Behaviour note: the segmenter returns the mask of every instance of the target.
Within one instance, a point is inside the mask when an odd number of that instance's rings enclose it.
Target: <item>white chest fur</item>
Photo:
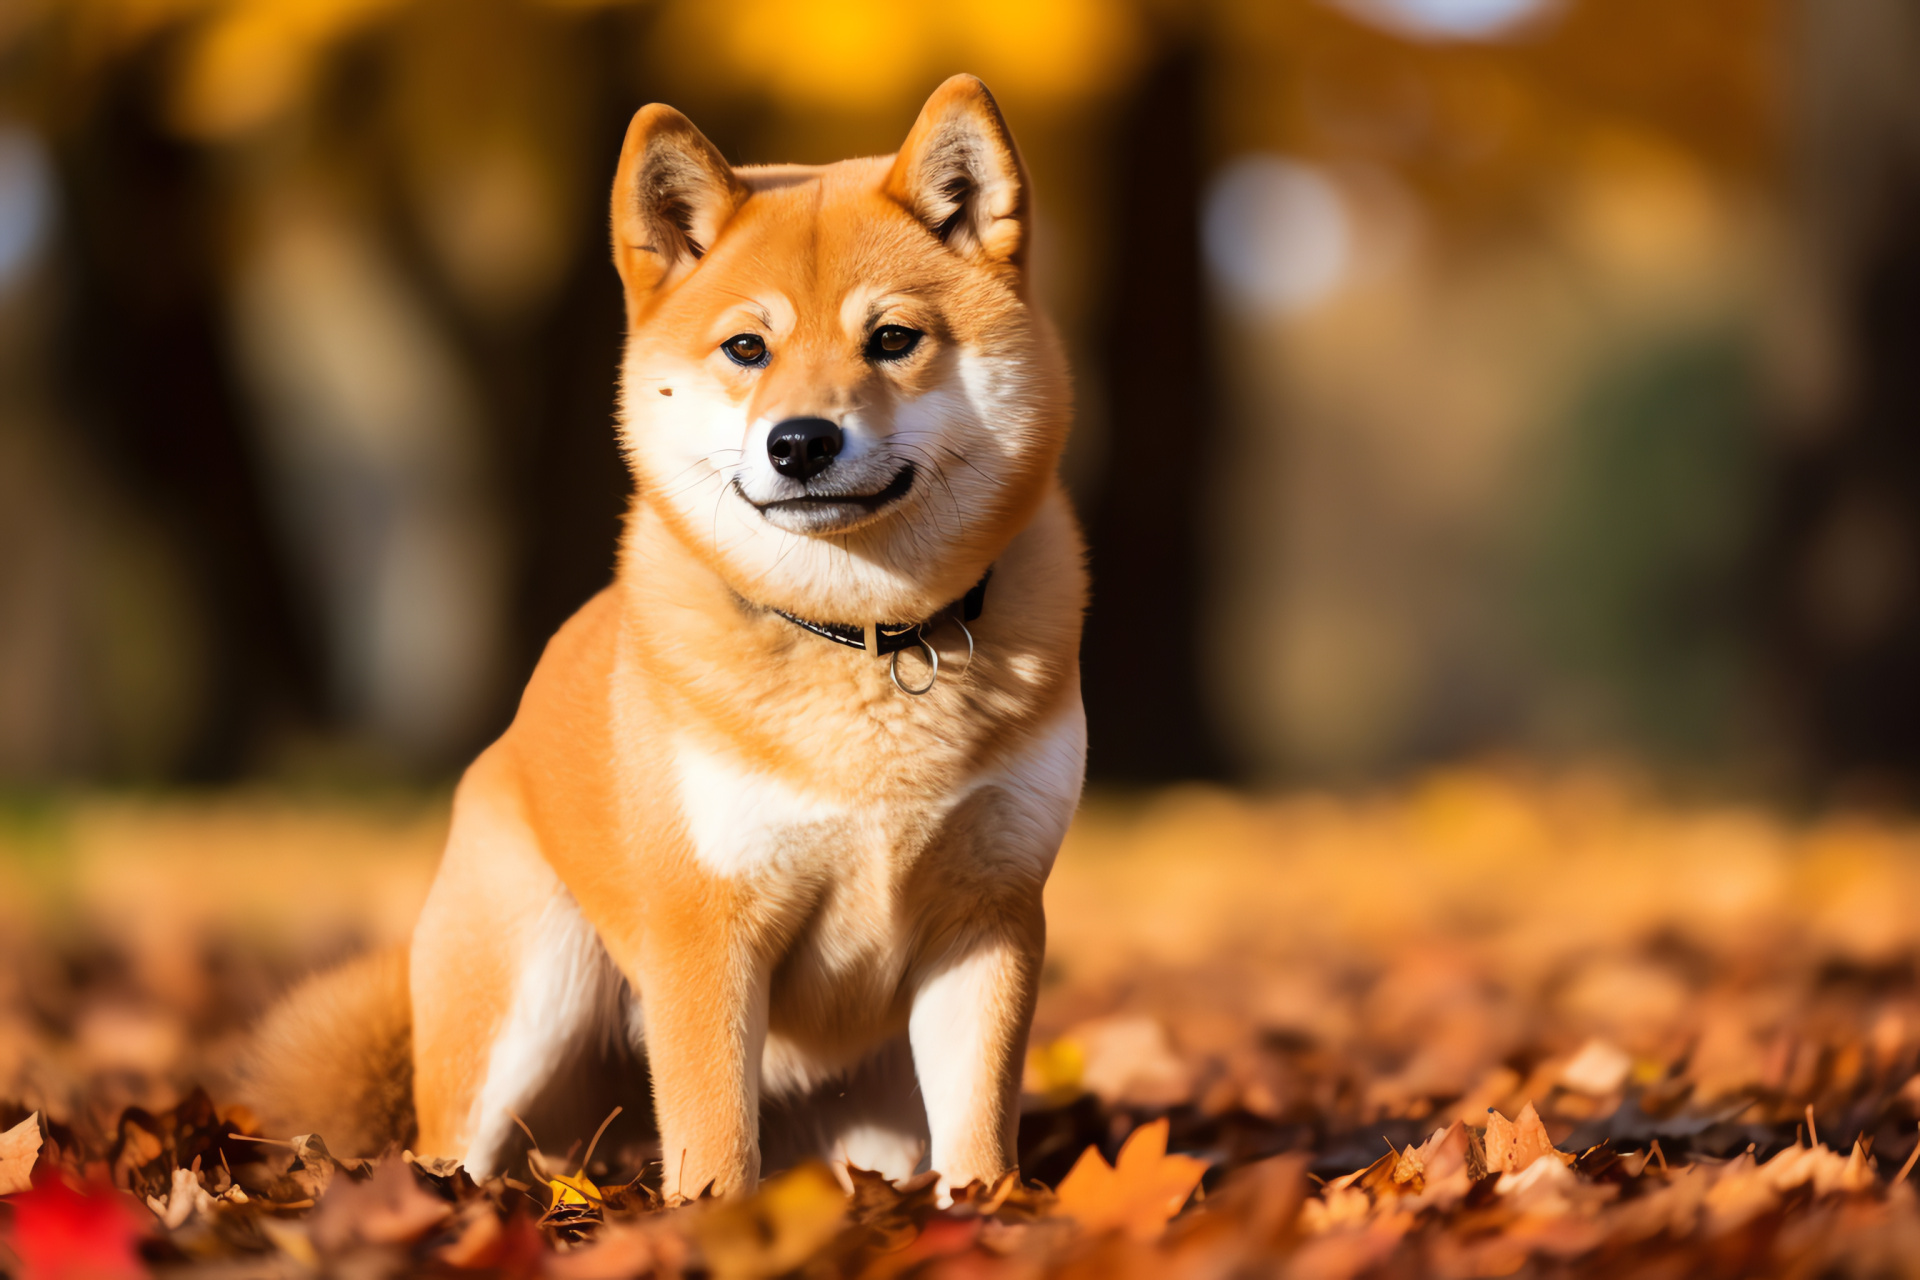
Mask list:
[[[679,797],[696,857],[713,874],[733,879],[804,869],[822,849],[845,837],[853,815],[843,807],[803,794],[782,780],[733,758],[684,741],[674,753]]]
[[[675,754],[678,792],[696,857],[711,873],[732,879],[830,870],[822,861],[845,856],[860,845],[857,834],[894,828],[896,815],[864,812],[800,791],[783,780],[732,757],[683,741]],[[986,786],[1001,788],[1014,812],[1017,848],[1000,852],[1033,858],[1049,868],[1081,794],[1086,746],[1085,717],[1076,696],[1014,755],[943,793],[912,798],[921,819],[935,818]]]

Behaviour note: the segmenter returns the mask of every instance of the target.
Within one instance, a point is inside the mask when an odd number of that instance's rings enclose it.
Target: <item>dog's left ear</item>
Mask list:
[[[887,194],[911,211],[957,254],[977,260],[1023,268],[1029,236],[1030,209],[1027,177],[1013,138],[990,92],[977,77],[962,74],[949,78],[930,97],[897,155],[886,183]]]
[[[630,121],[612,193],[611,216],[615,265],[625,286],[630,308],[643,298],[683,278],[712,245],[748,194],[716,147],[680,112],[659,103],[641,108]]]

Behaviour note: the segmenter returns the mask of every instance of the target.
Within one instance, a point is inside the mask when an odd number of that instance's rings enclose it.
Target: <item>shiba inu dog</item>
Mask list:
[[[1012,1167],[1020,1076],[1044,947],[1042,889],[1080,793],[1086,742],[1076,662],[1085,592],[1080,536],[1055,474],[1071,415],[1065,367],[1029,289],[1030,191],[1014,140],[985,86],[961,75],[934,92],[896,155],[821,166],[732,167],[682,114],[659,104],[638,111],[627,134],[612,196],[613,251],[628,309],[619,433],[636,486],[614,580],[551,639],[507,732],[470,766],[457,791],[448,845],[407,953],[373,957],[310,982],[267,1018],[254,1044],[251,1100],[270,1126],[317,1131],[343,1150],[401,1140],[487,1176],[516,1154],[516,1116],[542,1116],[569,1139],[650,1080],[667,1196],[751,1189],[763,1168],[814,1153],[903,1177],[926,1165],[953,1187]]]

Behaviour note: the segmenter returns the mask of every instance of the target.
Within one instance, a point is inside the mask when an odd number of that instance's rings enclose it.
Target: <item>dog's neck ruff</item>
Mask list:
[[[776,608],[772,611],[800,628],[844,646],[863,650],[875,656],[889,656],[914,647],[925,647],[922,631],[940,617],[958,608],[962,624],[976,621],[983,612],[986,589],[993,572],[991,566],[980,580],[964,595],[925,620],[905,625],[869,622],[862,626],[811,621]]]

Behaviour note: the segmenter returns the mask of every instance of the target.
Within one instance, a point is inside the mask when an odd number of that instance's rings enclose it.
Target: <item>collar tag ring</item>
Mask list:
[[[921,696],[931,691],[938,680],[940,662],[937,650],[921,636],[917,634],[907,648],[918,647],[925,656],[930,668],[925,685],[915,688],[902,682],[898,669],[899,656],[905,649],[895,650],[891,657],[889,672],[892,681],[898,690],[911,696]]]

